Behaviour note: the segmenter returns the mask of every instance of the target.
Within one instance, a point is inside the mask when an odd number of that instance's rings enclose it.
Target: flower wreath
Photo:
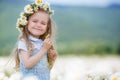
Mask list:
[[[20,17],[21,18],[18,18],[16,25],[16,29],[17,27],[19,31],[22,32],[23,31],[23,27],[25,27],[28,23],[28,17],[33,14],[37,11],[39,10],[43,10],[47,12],[47,13],[51,15],[52,14],[54,14],[54,12],[55,11],[51,10],[50,5],[47,1],[45,4],[41,1],[43,0],[35,0],[35,2],[31,4],[26,5],[24,8],[24,12],[21,12]]]

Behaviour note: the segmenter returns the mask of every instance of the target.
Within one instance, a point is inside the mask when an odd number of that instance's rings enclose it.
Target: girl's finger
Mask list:
[[[52,56],[56,55],[56,53],[53,49],[50,54]]]

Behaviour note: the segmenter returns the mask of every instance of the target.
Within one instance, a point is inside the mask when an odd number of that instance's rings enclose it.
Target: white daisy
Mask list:
[[[42,4],[42,0],[35,0],[35,4],[39,6],[43,5]]]
[[[17,21],[17,26],[21,24],[22,22],[23,21],[19,18]]]
[[[22,25],[27,25],[28,21],[27,20],[23,20],[21,24]]]
[[[23,31],[23,28],[16,27],[20,33],[21,32]]]
[[[10,80],[20,80],[21,76],[21,74],[17,72],[17,73],[12,74],[9,79]]]
[[[26,21],[25,19],[22,23],[22,25],[27,25],[28,23],[27,19]]]
[[[34,6],[34,11],[39,11],[37,10],[39,9],[37,5],[35,8]]]
[[[19,26],[18,22],[17,24],[16,22],[16,28],[20,27]]]
[[[21,12],[20,15],[21,17],[24,16],[24,12]]]
[[[116,73],[112,75],[111,74],[110,80],[120,80],[120,72],[118,72]]]
[[[1,72],[0,73],[0,80],[3,80],[5,76],[5,74]]]
[[[50,8],[49,12],[53,15],[54,15],[54,10],[51,10]]]
[[[20,19],[22,20],[26,20],[27,18],[24,16],[23,15]]]
[[[21,17],[23,18],[19,18],[17,22],[17,26],[20,25],[27,25],[28,21],[24,18],[26,17]]]
[[[46,10],[47,10],[47,7],[48,9],[50,4],[46,1],[45,5],[43,5],[43,9]]]
[[[31,5],[26,5],[24,9],[25,13],[31,14],[32,12],[33,14],[33,10],[31,6]]]

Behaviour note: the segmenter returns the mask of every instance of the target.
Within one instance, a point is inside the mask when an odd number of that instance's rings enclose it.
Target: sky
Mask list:
[[[112,3],[116,3],[120,4],[120,0],[47,0],[49,2],[52,4],[66,5],[75,5],[88,6],[98,6],[103,7],[107,6]],[[33,1],[35,0],[31,0]],[[46,1],[44,0],[42,0],[44,1]]]

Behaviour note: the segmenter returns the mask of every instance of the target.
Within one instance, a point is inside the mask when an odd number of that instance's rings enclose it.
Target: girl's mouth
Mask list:
[[[33,28],[36,30],[42,31],[42,29],[38,28]]]

